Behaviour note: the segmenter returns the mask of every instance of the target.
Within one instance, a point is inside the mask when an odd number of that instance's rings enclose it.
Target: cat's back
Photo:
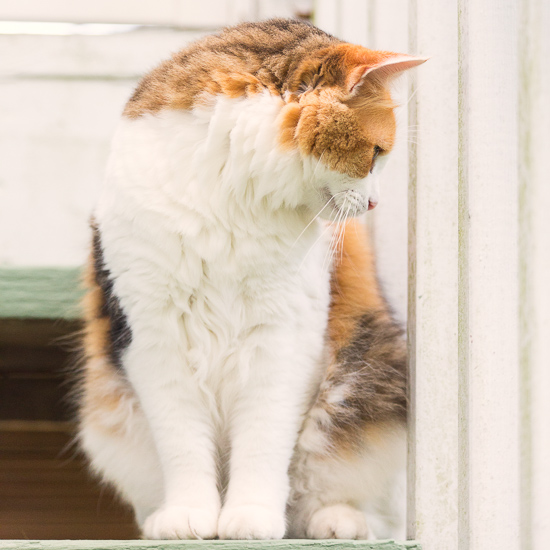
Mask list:
[[[316,53],[333,44],[342,42],[336,38],[305,22],[287,19],[272,19],[261,23],[245,23],[225,29],[218,34],[207,36],[179,51],[143,78],[125,107],[124,116],[131,118],[136,118],[146,113],[156,113],[164,109],[189,110],[206,94],[238,97],[267,89],[273,94],[280,95],[291,85],[291,73],[305,58],[314,58]]]

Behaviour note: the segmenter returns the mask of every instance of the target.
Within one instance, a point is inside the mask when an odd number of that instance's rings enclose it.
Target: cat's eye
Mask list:
[[[377,158],[382,151],[382,149],[378,146],[376,145],[374,148],[373,159],[372,157],[370,173],[372,173],[375,165],[375,162]]]

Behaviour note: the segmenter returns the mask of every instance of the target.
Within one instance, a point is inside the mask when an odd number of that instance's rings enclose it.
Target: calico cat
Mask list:
[[[388,84],[392,77],[421,63],[426,59],[352,46],[304,22],[276,19],[261,23],[245,23],[202,39],[178,53],[144,78],[127,104],[113,142],[106,180],[94,217],[92,250],[86,276],[84,360],[79,408],[81,442],[93,469],[132,505],[144,537],[155,539],[275,539],[284,537],[363,538],[379,534],[368,528],[366,512],[377,513],[388,497],[389,485],[403,458],[406,411],[406,373],[404,341],[378,288],[373,261],[362,226],[345,220],[373,208],[378,200],[378,173],[393,145],[395,124]]]

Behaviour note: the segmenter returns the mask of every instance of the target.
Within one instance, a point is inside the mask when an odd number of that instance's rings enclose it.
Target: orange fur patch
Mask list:
[[[95,281],[95,272],[93,258],[89,258],[84,275],[84,283],[88,290],[83,299],[82,304],[83,317],[85,322],[84,333],[84,352],[87,359],[98,358],[106,357],[108,348],[110,323],[108,318],[102,316],[102,310],[104,307],[104,296],[102,291]]]
[[[302,70],[297,72],[298,77],[290,84],[291,100],[299,104],[300,112],[294,107],[289,121],[282,119],[280,129],[280,142],[286,149],[295,142],[303,156],[312,155],[334,170],[358,178],[365,178],[371,170],[375,147],[379,147],[384,155],[393,148],[395,132],[394,106],[389,91],[376,80],[364,82],[354,94],[350,94],[350,80],[365,72],[366,64],[374,65],[391,54],[387,52],[378,52],[347,44],[337,44],[321,51],[321,60],[304,62]],[[289,138],[291,123],[296,125],[292,142]],[[303,93],[299,92],[299,86],[307,86],[311,83]]]
[[[335,349],[345,346],[354,333],[355,326],[358,320],[365,312],[380,311],[383,317],[389,318],[386,309],[386,304],[381,294],[376,274],[373,250],[369,244],[365,228],[358,221],[352,220],[346,223],[344,238],[341,247],[341,251],[337,251],[335,257],[341,256],[342,260],[335,268],[333,275],[331,292],[332,300],[329,321],[329,335]]]
[[[357,434],[353,434],[353,437],[347,438],[338,438],[338,445],[335,445],[334,451],[341,460],[352,460],[362,453],[363,449],[368,449],[369,453],[382,452],[387,449],[389,444],[396,439],[396,434],[403,431],[403,423],[399,421],[380,421],[378,422],[371,422],[364,424],[362,433],[360,439],[360,445],[358,445]],[[334,460],[333,454],[325,457],[328,460]]]
[[[228,97],[235,98],[243,96],[250,96],[259,93],[263,88],[260,82],[252,75],[244,73],[234,73],[226,74],[218,73],[214,75],[215,80],[219,85],[221,93],[228,96]]]

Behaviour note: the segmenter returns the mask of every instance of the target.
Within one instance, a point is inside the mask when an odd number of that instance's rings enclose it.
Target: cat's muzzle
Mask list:
[[[361,214],[373,208],[377,203],[369,201],[365,196],[358,192],[353,190],[350,190],[335,197],[335,203],[339,211],[346,212],[346,217],[353,217]]]

